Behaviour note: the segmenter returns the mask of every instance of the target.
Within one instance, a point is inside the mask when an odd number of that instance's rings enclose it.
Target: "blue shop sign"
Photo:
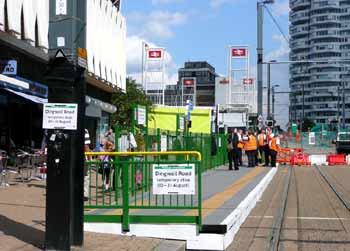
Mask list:
[[[7,75],[17,75],[17,61],[15,60],[0,60],[0,74]]]

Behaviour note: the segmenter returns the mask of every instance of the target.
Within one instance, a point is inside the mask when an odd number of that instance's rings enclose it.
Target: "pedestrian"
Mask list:
[[[259,163],[262,164],[262,157],[264,154],[265,164],[269,162],[266,162],[265,149],[266,145],[268,145],[268,139],[267,141],[266,131],[263,129],[259,131],[258,138],[258,148],[260,155]]]
[[[105,133],[104,137],[110,142],[114,144],[115,144],[115,134],[112,128],[111,128]]]
[[[243,137],[243,130],[241,129],[239,129],[237,134],[238,136],[238,141],[239,141],[237,146],[238,154],[238,164],[239,166],[243,166],[242,155],[243,150],[244,146]]]
[[[84,167],[84,201],[88,201],[89,199],[89,189],[90,185],[89,168],[90,168],[89,165],[85,164]],[[90,149],[91,142],[89,133],[87,129],[85,129],[84,138],[85,138],[84,143],[84,151],[87,152],[91,152],[91,147]],[[85,161],[90,161],[91,159],[91,157],[90,156],[86,156],[85,159]]]
[[[248,137],[246,140],[244,148],[247,155],[248,161],[248,167],[255,167],[256,165],[256,159],[257,145],[257,141],[255,136],[254,135],[253,131],[249,131],[248,136]]]
[[[270,138],[271,132],[272,134],[271,128],[268,127],[265,132],[266,137],[266,141],[264,143],[264,152],[265,162],[264,166],[267,167],[269,166],[270,160],[270,149],[269,144]]]
[[[234,170],[239,170],[238,165],[238,136],[237,131],[234,131],[232,134],[232,131],[231,131],[228,136],[228,144],[227,148],[229,164],[229,170],[233,170],[233,164],[234,166]]]
[[[103,169],[100,171],[102,174],[103,188],[107,191],[108,191],[110,187],[110,183],[111,171],[113,165],[110,164],[112,163],[109,163],[111,159],[111,156],[107,155],[101,157],[101,161],[103,162],[101,167],[99,168]],[[104,146],[104,151],[107,152],[113,152],[114,148],[114,147],[113,143],[107,140],[107,141]],[[114,178],[114,175],[113,176]]]
[[[279,151],[280,144],[280,140],[278,136],[275,137],[274,133],[270,134],[270,139],[269,144],[271,160],[271,167],[276,167],[276,163],[277,155]]]

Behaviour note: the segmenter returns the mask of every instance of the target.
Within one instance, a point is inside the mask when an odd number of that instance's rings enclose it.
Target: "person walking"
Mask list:
[[[228,151],[229,169],[229,170],[233,170],[233,164],[234,166],[234,170],[239,170],[238,165],[238,135],[236,130],[233,134],[232,132],[229,133],[227,151]]]
[[[277,156],[279,149],[280,144],[280,140],[278,136],[274,137],[276,136],[272,133],[270,135],[269,147],[270,149],[271,163],[271,167],[276,167],[276,162]]]
[[[242,156],[244,146],[243,137],[243,130],[241,129],[239,129],[237,133],[238,139],[237,149],[238,151],[238,165],[241,166],[243,165]]]
[[[248,167],[255,167],[256,165],[256,158],[257,144],[257,140],[252,131],[249,131],[247,140],[245,143],[244,148],[248,158]]]

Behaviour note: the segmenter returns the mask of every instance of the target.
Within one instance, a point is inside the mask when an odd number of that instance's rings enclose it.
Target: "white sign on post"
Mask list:
[[[165,164],[163,165],[153,165],[153,193],[159,195],[167,195],[171,194],[186,195],[195,195],[195,164]]]
[[[56,15],[67,15],[67,0],[56,0]]]
[[[316,141],[315,132],[310,132],[309,135],[309,145],[315,145],[316,143]]]
[[[179,128],[180,130],[184,130],[185,126],[185,124],[184,117],[180,116],[179,119]]]
[[[77,125],[78,105],[76,104],[70,104],[50,103],[46,103],[45,105],[44,103],[43,114],[43,129],[56,129],[73,130],[77,130]]]
[[[161,135],[161,152],[166,152],[167,150],[167,135]]]
[[[140,125],[146,125],[146,108],[143,106],[138,106],[136,110],[137,115],[136,113],[137,124]]]

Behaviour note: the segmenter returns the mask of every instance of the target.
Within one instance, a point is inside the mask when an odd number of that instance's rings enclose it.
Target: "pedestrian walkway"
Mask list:
[[[206,172],[202,174],[202,215],[203,225],[199,235],[195,224],[169,224],[165,225],[145,224],[131,224],[129,233],[122,233],[120,224],[106,223],[85,223],[85,230],[93,232],[99,232],[111,234],[129,235],[133,235],[145,237],[153,237],[173,239],[186,240],[188,249],[196,249],[223,250],[232,242],[234,233],[238,230],[241,224],[254,206],[273,177],[276,171],[276,168],[269,168],[261,167],[253,168],[241,167],[239,171],[229,171],[226,165]],[[149,210],[135,209],[130,211],[130,215],[176,215],[197,216],[197,210]],[[121,209],[98,209],[87,211],[86,214],[106,215],[121,214]]]
[[[31,181],[27,183],[16,182],[13,175],[9,178],[10,186],[6,188],[0,188],[0,251],[39,251],[44,250],[45,234],[45,212],[46,186],[45,181]],[[84,237],[84,251],[111,251],[115,250],[134,251],[139,250],[148,251],[157,250],[163,246],[168,245],[167,241],[155,238],[141,238],[133,236],[120,236],[104,234],[90,233],[85,232]],[[177,247],[182,245],[174,245]]]

